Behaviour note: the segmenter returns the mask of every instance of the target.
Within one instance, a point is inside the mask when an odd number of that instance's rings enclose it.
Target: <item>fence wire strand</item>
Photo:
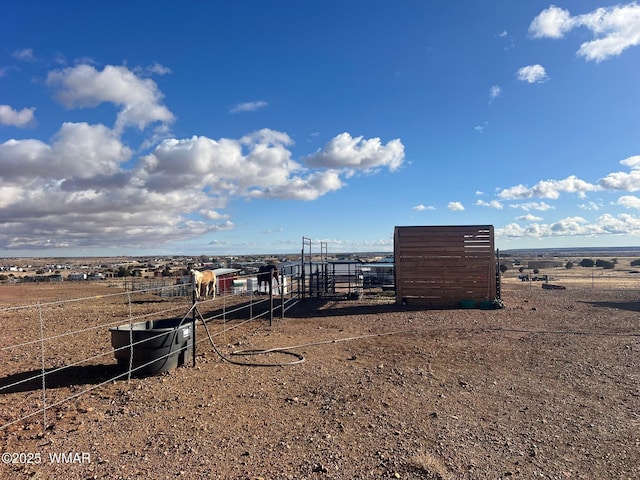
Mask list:
[[[160,287],[126,291],[111,294],[86,296],[48,302],[38,302],[34,304],[0,308],[0,313],[8,313],[35,308],[38,312],[39,338],[1,347],[0,351],[17,350],[25,349],[39,344],[40,373],[0,386],[0,395],[17,392],[11,390],[19,386],[41,378],[41,407],[23,414],[0,425],[0,431],[41,414],[44,431],[48,428],[47,412],[51,409],[119,379],[131,380],[132,375],[157,362],[182,353],[190,347],[183,346],[142,364],[134,365],[134,346],[165,336],[165,332],[137,341],[133,337],[134,323],[148,321],[152,318],[184,311],[185,305],[172,307],[142,314],[134,314],[132,295],[163,292],[168,287]],[[128,312],[127,319],[121,319],[62,333],[47,336],[44,310],[75,303],[118,298],[126,296]],[[124,347],[112,348],[106,351],[94,354],[47,371],[47,355],[51,355],[52,347],[46,347],[66,337],[72,337],[94,331],[124,324],[129,328],[129,344]],[[47,378],[83,364],[93,364],[96,360],[113,355],[121,349],[129,349],[129,363],[127,371],[118,373],[60,399],[47,399]],[[222,312],[202,319],[203,324],[222,321],[222,329],[211,333],[215,337],[259,319],[270,313],[268,309],[264,312],[254,315],[254,307],[269,302],[269,298],[253,302],[254,296],[251,292],[249,305],[232,306],[227,310],[226,296],[222,294]],[[210,306],[215,300],[207,300],[190,303],[187,313],[180,319],[180,327],[188,317],[199,305]],[[281,308],[283,315],[295,298],[292,284],[288,293],[289,299],[273,305],[274,310]],[[231,323],[226,316],[238,313],[245,309],[249,310],[250,318]],[[191,342],[195,357],[195,346],[208,339],[204,338],[196,342]],[[180,287],[182,292],[190,283],[173,286]]]
[[[47,426],[46,409],[46,382],[45,377],[45,348],[44,327],[44,323],[41,306],[38,303],[39,320],[40,326],[41,348],[41,356],[42,378],[42,395],[43,409],[42,407],[43,415],[43,426],[46,431]]]

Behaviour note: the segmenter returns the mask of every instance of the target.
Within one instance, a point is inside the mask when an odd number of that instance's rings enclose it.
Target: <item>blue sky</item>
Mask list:
[[[392,251],[394,226],[494,224],[498,249],[637,245],[640,235],[640,13],[639,3],[510,1],[363,1],[57,2],[28,0],[4,4],[0,37],[0,256],[181,255],[216,255],[301,252],[302,236],[327,243],[328,252]]]

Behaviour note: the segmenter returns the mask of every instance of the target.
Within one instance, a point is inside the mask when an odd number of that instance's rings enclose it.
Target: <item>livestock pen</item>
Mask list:
[[[162,286],[136,284],[136,290],[123,289],[120,284],[105,282],[70,282],[46,285],[28,283],[3,285],[0,294],[0,317],[5,327],[0,334],[0,350],[3,360],[0,388],[0,401],[3,406],[0,416],[0,432],[22,422],[39,424],[44,432],[55,420],[55,414],[65,403],[87,394],[108,383],[154,372],[160,373],[180,365],[195,367],[198,347],[208,342],[216,350],[216,342],[225,345],[265,325],[271,326],[274,318],[284,318],[286,312],[297,300],[297,293],[293,290],[277,295],[256,295],[250,290],[233,295],[227,288],[215,299],[195,301],[192,286],[179,280]],[[172,338],[172,329],[179,346],[164,349]],[[150,356],[145,352],[157,346],[159,352]]]

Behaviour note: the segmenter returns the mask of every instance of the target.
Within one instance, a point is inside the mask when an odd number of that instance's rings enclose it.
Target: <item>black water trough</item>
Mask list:
[[[114,349],[114,354],[120,368],[127,371],[131,363],[132,373],[137,376],[154,375],[172,370],[190,361],[193,354],[193,324],[189,321],[178,318],[148,321],[122,325],[110,329],[111,335],[111,342]],[[133,342],[133,361],[130,362],[131,346]]]

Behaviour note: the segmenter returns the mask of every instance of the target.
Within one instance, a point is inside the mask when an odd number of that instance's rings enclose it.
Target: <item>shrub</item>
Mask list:
[[[613,262],[599,259],[595,262],[595,267],[600,267],[604,269],[612,269],[616,266]]]

